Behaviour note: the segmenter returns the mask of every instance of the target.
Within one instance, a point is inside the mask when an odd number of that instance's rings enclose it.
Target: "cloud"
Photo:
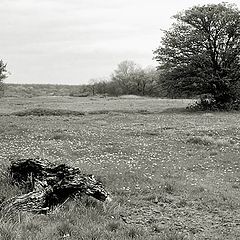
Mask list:
[[[141,0],[31,0],[0,0],[0,7],[1,13],[0,17],[1,27],[0,49],[2,54],[0,57],[7,61],[12,75],[7,81],[16,82],[43,82],[56,83],[60,81],[74,84],[88,81],[88,78],[100,77],[111,73],[118,62],[127,59],[131,59],[143,65],[152,65],[156,64],[152,60],[152,52],[158,45],[162,34],[160,29],[168,29],[172,21],[170,17],[177,12],[195,4],[194,0],[171,0],[167,1],[151,0],[146,1]],[[202,0],[197,3],[205,3],[209,1]],[[220,1],[210,1],[213,2],[222,2]]]

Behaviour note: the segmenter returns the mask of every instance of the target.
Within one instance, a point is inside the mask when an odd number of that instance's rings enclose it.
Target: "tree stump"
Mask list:
[[[35,159],[22,159],[12,162],[12,163],[9,169],[11,178],[13,183],[18,185],[26,191],[24,195],[14,197],[4,202],[1,207],[1,210],[5,212],[16,211],[28,211],[40,213],[44,213],[52,209],[53,207],[63,203],[70,197],[85,194],[93,197],[101,201],[110,200],[109,193],[104,188],[101,182],[95,179],[93,175],[88,175],[81,173],[80,169],[70,167],[65,164],[56,165],[51,163],[44,159],[37,158]]]

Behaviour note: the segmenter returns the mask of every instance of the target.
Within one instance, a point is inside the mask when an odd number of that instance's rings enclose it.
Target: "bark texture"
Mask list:
[[[96,180],[93,175],[88,175],[81,173],[80,169],[70,167],[65,164],[56,165],[51,163],[44,159],[37,158],[35,159],[22,159],[12,162],[9,170],[13,183],[24,189],[26,193],[20,196],[13,197],[2,204],[1,208],[4,212],[17,211],[30,211],[40,213],[46,212],[52,209],[53,207],[63,203],[70,197],[77,195],[85,194],[93,197],[101,201],[109,200],[109,193],[104,188],[101,182]]]

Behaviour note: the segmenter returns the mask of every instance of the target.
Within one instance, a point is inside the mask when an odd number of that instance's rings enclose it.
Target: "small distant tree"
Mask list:
[[[98,80],[96,79],[90,79],[89,84],[88,86],[92,95],[95,95],[96,93],[96,86],[98,82]]]
[[[1,59],[0,62],[0,96],[3,96],[4,90],[4,83],[3,81],[6,77],[7,79],[7,72],[6,68],[7,64],[5,64]]]
[[[159,96],[157,97],[163,96],[162,91],[162,90],[159,80],[160,82],[160,76],[158,70],[157,72],[155,67],[148,66],[150,67],[145,68],[144,71],[145,78],[144,79],[144,95],[153,96]]]
[[[240,12],[235,5],[224,3],[219,4],[211,4],[200,6],[196,6],[174,16],[176,21],[170,30],[165,31],[162,39],[161,46],[154,52],[155,58],[159,63],[158,69],[162,75],[162,84],[169,97],[185,96],[202,95],[208,96],[208,106],[212,106],[221,109],[226,109],[232,106],[239,108],[240,94],[239,90],[240,80]]]
[[[95,90],[97,94],[104,95],[108,95],[107,89],[108,83],[109,85],[109,80],[106,78],[99,78],[97,84],[96,82]]]
[[[136,93],[137,89],[136,88],[136,81],[139,77],[141,74],[142,69],[141,69],[139,65],[132,61],[126,60],[118,64],[117,68],[112,75],[112,81],[119,85],[120,88],[122,92],[121,94],[132,94]]]
[[[112,82],[111,80],[112,85],[114,85],[118,88],[118,92],[120,95],[125,94],[133,94],[143,96],[162,96],[161,86],[159,83],[159,74],[156,70],[156,69],[152,67],[148,67],[144,69],[139,65],[132,61],[127,60],[118,64],[117,68],[112,75]]]

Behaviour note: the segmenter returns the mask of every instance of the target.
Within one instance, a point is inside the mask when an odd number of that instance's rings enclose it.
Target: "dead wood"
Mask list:
[[[95,179],[93,175],[88,175],[81,173],[80,169],[70,167],[65,164],[56,165],[51,163],[44,159],[37,158],[35,159],[22,159],[12,162],[9,170],[12,182],[22,188],[26,193],[20,196],[13,197],[2,204],[1,209],[5,212],[16,211],[14,210],[23,211],[29,211],[41,213],[49,211],[55,206],[61,204],[71,197],[84,194],[91,196],[101,201],[104,201],[109,198],[109,193],[104,188],[101,182]]]

